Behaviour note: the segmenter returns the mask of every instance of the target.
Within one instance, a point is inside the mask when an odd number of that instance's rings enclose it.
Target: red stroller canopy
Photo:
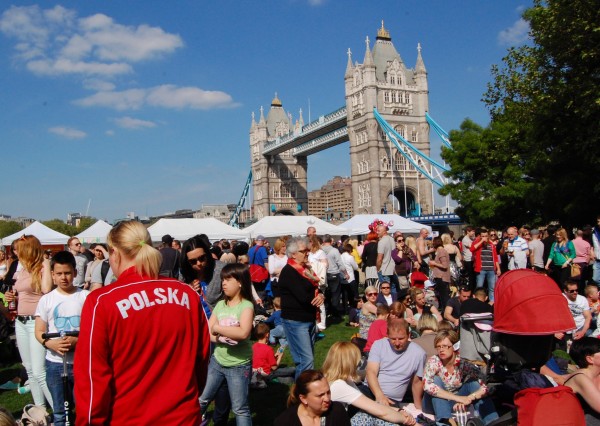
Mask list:
[[[494,322],[494,331],[508,334],[527,335],[545,335],[569,331],[575,329],[575,323],[565,298],[554,281],[547,276],[530,270],[520,269],[507,272],[501,276],[495,287]]]

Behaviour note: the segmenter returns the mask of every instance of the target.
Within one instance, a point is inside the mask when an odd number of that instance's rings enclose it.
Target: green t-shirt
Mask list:
[[[252,358],[252,348],[249,338],[238,343],[235,345],[231,345],[218,341],[214,353],[215,359],[224,367],[231,367],[236,366],[250,362]],[[244,300],[240,303],[232,307],[228,306],[223,300],[218,302],[212,313],[216,318],[219,325],[224,326],[239,326],[241,315],[244,310],[249,308],[253,310],[253,305],[250,301]]]

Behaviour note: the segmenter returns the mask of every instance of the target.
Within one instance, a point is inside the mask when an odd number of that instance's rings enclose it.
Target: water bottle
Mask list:
[[[16,295],[16,291],[15,293],[13,289],[11,286],[10,290],[15,298],[8,304],[8,309],[10,312],[14,312],[17,310]]]

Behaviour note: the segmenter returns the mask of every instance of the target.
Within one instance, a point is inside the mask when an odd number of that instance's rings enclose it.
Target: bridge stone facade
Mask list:
[[[352,183],[352,209],[355,214],[367,213],[396,212],[404,216],[414,216],[433,213],[433,189],[431,183],[419,173],[392,145],[378,125],[373,113],[374,107],[395,130],[425,154],[430,155],[429,126],[424,115],[428,110],[428,90],[427,73],[419,46],[415,68],[407,68],[394,46],[389,33],[382,24],[372,50],[367,37],[363,64],[352,62],[352,54],[348,50],[348,61],[344,79],[345,83],[346,119],[328,134],[316,134],[312,141],[306,137],[314,123],[304,126],[302,111],[294,124],[276,95],[266,118],[262,109],[257,123],[253,114],[250,132],[250,142],[254,197],[254,215],[257,219],[274,214],[308,214],[307,177],[307,156],[319,150],[315,143],[331,135],[336,144],[349,139]],[[283,151],[270,148],[296,134],[302,145]],[[320,149],[332,146],[325,141]],[[265,150],[278,153],[265,155]]]

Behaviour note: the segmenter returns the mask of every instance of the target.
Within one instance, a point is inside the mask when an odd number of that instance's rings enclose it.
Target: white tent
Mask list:
[[[251,237],[256,238],[259,234],[267,238],[283,236],[287,235],[296,236],[306,235],[307,228],[311,226],[316,228],[317,235],[331,234],[337,236],[347,234],[346,229],[329,223],[313,216],[268,216],[261,219],[254,224],[243,230],[249,232]]]
[[[379,219],[386,223],[393,222],[389,227],[389,231],[392,233],[398,231],[409,234],[418,234],[422,228],[426,228],[431,232],[431,226],[421,224],[395,214],[360,214],[353,217],[339,226],[348,229],[348,235],[361,235],[369,233],[368,225]]]
[[[163,218],[148,228],[150,234],[153,241],[161,241],[163,235],[168,234],[174,238],[182,241],[198,234],[206,234],[212,242],[222,238],[231,239],[247,239],[249,236],[247,232],[230,226],[214,218],[195,219],[193,218],[169,219]]]
[[[33,235],[39,239],[42,245],[63,245],[67,243],[69,236],[55,231],[39,222],[37,220],[24,229],[18,232],[4,238],[2,238],[2,245],[7,246],[17,239],[24,235]]]
[[[111,225],[102,220],[98,220],[98,221],[85,230],[79,234],[77,236],[82,243],[106,243],[106,238],[112,227]]]

